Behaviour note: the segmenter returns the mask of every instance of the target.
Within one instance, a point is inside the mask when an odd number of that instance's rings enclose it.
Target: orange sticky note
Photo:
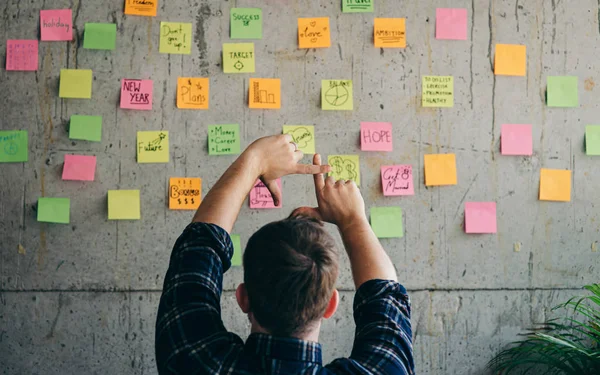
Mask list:
[[[321,18],[298,18],[298,28],[299,48],[319,48],[330,47],[331,43],[330,36],[329,17],[323,17]]]
[[[152,16],[157,16],[158,0],[125,0],[125,9],[124,13],[129,15]]]
[[[566,170],[541,169],[540,176],[540,189],[539,200],[558,201],[562,201],[567,202],[571,200],[571,170]]]
[[[249,82],[249,108],[277,109],[281,108],[281,79],[273,79],[251,78]]]
[[[426,186],[453,185],[457,185],[456,161],[455,154],[429,154],[424,156],[425,180]]]
[[[521,45],[497,44],[496,47],[495,61],[494,66],[496,75],[522,76],[526,76],[526,45]]]
[[[177,87],[177,107],[181,109],[209,109],[209,78],[189,78],[179,77]]]
[[[406,48],[406,33],[405,18],[375,18],[374,25],[374,43],[375,47],[388,48]]]
[[[180,178],[174,177],[169,179],[169,209],[176,210],[194,210],[198,208],[201,202],[201,178]]]

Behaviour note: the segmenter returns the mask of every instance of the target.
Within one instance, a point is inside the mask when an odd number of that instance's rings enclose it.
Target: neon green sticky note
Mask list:
[[[585,147],[587,155],[596,156],[600,155],[600,125],[587,125],[585,135]]]
[[[175,54],[191,54],[192,38],[192,23],[162,22],[161,23],[159,51],[160,53]]]
[[[360,170],[359,155],[328,155],[328,163],[331,167],[331,172],[328,174],[336,180],[352,180],[358,185],[360,185]]]
[[[227,124],[223,125],[208,125],[208,139],[209,155],[220,155],[239,154],[241,148],[239,124]]]
[[[83,46],[85,49],[114,50],[116,45],[116,37],[117,29],[116,24],[108,23],[85,23],[84,41]]]
[[[102,116],[97,116],[72,115],[70,120],[69,133],[69,138],[72,139],[100,142],[102,137]]]
[[[240,235],[231,234],[231,239],[233,243],[234,251],[231,261],[231,265],[234,266],[241,266],[242,264],[242,252]]]
[[[314,130],[314,126],[304,125],[283,125],[283,134],[290,134],[292,137],[294,142],[298,145],[298,149],[300,150],[305,154],[315,154],[316,152]]]
[[[59,97],[64,98],[70,98],[91,99],[92,95],[92,83],[93,77],[92,70],[78,69],[61,69],[60,76]]]
[[[345,13],[373,12],[374,9],[373,4],[373,0],[342,0],[342,11]]]
[[[402,212],[401,207],[372,207],[370,211],[371,213],[371,225],[374,232],[378,238],[400,238],[404,235],[403,231]]]
[[[255,64],[254,43],[223,43],[223,73],[251,73],[255,72]]]
[[[578,77],[574,76],[547,76],[547,105],[550,107],[579,107],[578,96]]]
[[[108,190],[108,220],[138,220],[141,218],[140,205],[140,190]]]
[[[137,131],[137,159],[138,163],[169,163],[169,131]]]
[[[352,80],[322,80],[321,94],[322,110],[353,110],[353,87]]]
[[[28,132],[20,130],[18,131],[0,131],[0,163],[5,162],[24,162],[28,161]]]
[[[259,8],[232,8],[230,12],[230,35],[231,39],[262,39],[262,10]]]
[[[454,92],[453,77],[451,76],[422,76],[422,107],[453,107]]]
[[[70,198],[39,198],[37,208],[37,222],[43,222],[65,224],[69,224],[70,220]]]

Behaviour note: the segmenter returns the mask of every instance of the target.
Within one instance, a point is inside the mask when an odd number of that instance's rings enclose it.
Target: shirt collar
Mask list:
[[[288,337],[277,337],[260,333],[252,333],[248,338],[245,344],[245,351],[249,354],[255,354],[261,356],[284,360],[314,363],[320,365],[322,364],[321,345],[315,342],[302,340]]]

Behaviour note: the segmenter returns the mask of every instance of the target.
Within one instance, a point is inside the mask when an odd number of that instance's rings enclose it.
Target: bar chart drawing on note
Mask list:
[[[346,87],[337,85],[329,89],[325,94],[325,99],[330,105],[335,106],[341,106],[348,101],[349,93]]]
[[[254,103],[272,104],[276,104],[275,99],[275,95],[274,93],[270,93],[269,94],[267,90],[260,90],[259,84],[258,82],[254,82]]]

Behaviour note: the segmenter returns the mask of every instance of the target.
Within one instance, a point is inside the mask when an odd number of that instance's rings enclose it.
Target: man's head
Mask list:
[[[244,284],[239,286],[236,295],[243,311],[250,314],[251,320],[269,333],[276,336],[301,336],[317,327],[322,318],[329,318],[336,310],[339,296],[334,287],[338,274],[338,257],[334,241],[319,222],[310,218],[297,217],[267,224],[258,231],[250,238],[243,257],[244,269]]]

